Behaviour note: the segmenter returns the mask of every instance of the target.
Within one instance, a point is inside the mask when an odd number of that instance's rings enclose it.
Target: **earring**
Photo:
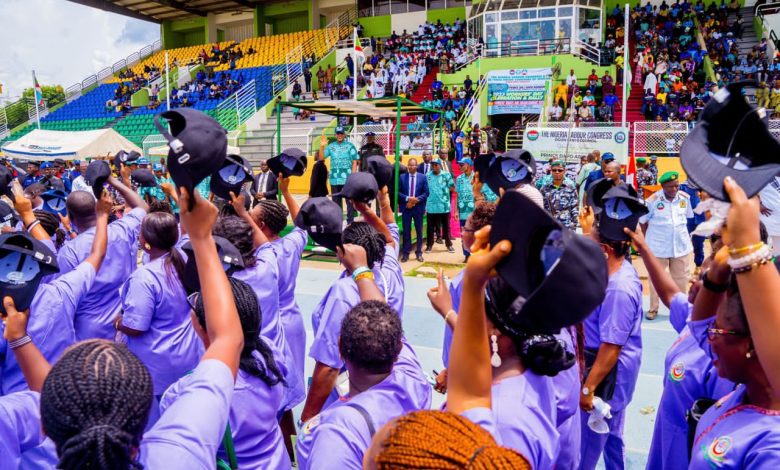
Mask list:
[[[149,243],[145,243],[144,245],[144,249],[148,251],[151,250],[151,245]]]
[[[749,351],[748,351],[745,356],[748,359],[750,359],[752,356],[751,352]]]
[[[501,366],[502,362],[501,358],[498,353],[497,335],[493,334],[491,336],[492,350],[491,365],[496,368]]]

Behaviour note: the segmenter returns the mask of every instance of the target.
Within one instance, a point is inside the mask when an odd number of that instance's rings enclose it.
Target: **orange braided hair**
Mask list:
[[[415,468],[438,469],[442,470],[467,468],[477,470],[488,469],[505,470],[530,470],[531,466],[522,455],[513,450],[499,446],[490,434],[478,425],[459,415],[442,411],[425,410],[411,413],[397,419],[395,425],[383,444],[383,448],[376,458],[376,469],[394,469]]]

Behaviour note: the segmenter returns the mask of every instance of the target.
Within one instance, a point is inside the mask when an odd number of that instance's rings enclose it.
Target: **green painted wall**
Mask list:
[[[161,25],[161,36],[164,48],[168,49],[202,44],[206,43],[207,29],[207,19],[204,17],[196,17],[182,20],[165,20]]]
[[[427,20],[430,22],[435,23],[439,20],[445,24],[452,24],[457,19],[464,20],[466,15],[465,11],[465,7],[457,7],[454,8],[427,10]]]
[[[272,3],[264,6],[264,13],[267,17],[271,17],[283,15],[287,15],[291,13],[300,12],[308,13],[311,5],[311,0],[290,0],[292,1],[277,3]]]
[[[264,11],[264,6],[259,5],[254,8],[253,23],[253,29],[255,37],[264,36],[265,32],[266,17]]]
[[[448,87],[461,86],[466,76],[468,74],[475,83],[480,75],[486,75],[489,71],[524,68],[552,67],[554,63],[561,65],[559,81],[569,74],[569,70],[574,69],[579,83],[583,86],[592,69],[596,69],[596,73],[600,76],[607,70],[615,78],[615,66],[600,67],[571,55],[545,56],[498,58],[485,58],[475,62],[454,74],[438,74],[438,78]],[[481,109],[480,123],[488,123],[486,100],[488,90],[485,88],[480,96]]]
[[[273,26],[273,34],[282,34],[302,31],[306,31],[309,27],[309,20],[307,16],[299,14],[295,14],[287,17],[280,18],[278,17],[272,20]]]
[[[363,26],[364,31],[363,33],[364,37],[389,37],[392,33],[392,21],[390,15],[381,15],[383,16],[369,17],[364,17],[359,19],[359,23]]]

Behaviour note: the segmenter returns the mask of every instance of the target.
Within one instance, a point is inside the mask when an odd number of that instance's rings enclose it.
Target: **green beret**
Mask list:
[[[552,167],[557,166],[565,166],[563,161],[561,160],[556,160],[552,162],[551,162],[550,166]]]
[[[646,163],[647,161],[647,159],[643,157],[640,157],[636,159],[636,163]]]
[[[679,173],[674,171],[670,171],[665,173],[659,178],[659,183],[662,184],[670,181],[674,181],[678,180],[679,177]]]

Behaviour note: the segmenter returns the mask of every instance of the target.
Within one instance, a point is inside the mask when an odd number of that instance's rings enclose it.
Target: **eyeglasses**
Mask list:
[[[551,172],[556,173],[561,173],[565,171],[562,169],[552,169]]]
[[[716,336],[721,335],[719,336],[727,335],[743,337],[749,336],[749,334],[745,332],[741,332],[739,331],[726,329],[716,328],[708,328],[707,330],[708,340],[713,341]]]

